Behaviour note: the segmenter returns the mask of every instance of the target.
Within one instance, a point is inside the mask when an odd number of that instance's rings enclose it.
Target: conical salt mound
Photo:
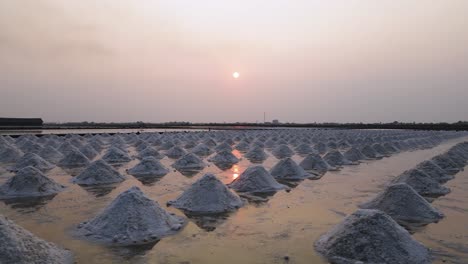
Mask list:
[[[51,146],[47,146],[43,148],[38,154],[40,156],[45,160],[54,164],[58,163],[63,157],[64,157],[62,153],[55,149],[55,148]]]
[[[80,174],[73,178],[73,183],[84,185],[95,185],[116,183],[124,181],[125,177],[121,175],[118,171],[104,161],[102,160],[97,160],[91,164],[84,170]]]
[[[367,145],[361,149],[361,153],[367,157],[367,158],[371,159],[382,158],[382,155],[378,154],[371,146]]]
[[[214,163],[217,166],[223,168],[228,168],[235,164],[239,162],[239,159],[235,156],[229,151],[221,151],[211,158],[210,157],[209,161]]]
[[[281,159],[288,157],[291,157],[294,153],[287,145],[283,144],[281,144],[272,150],[272,153],[276,158]]]
[[[109,148],[102,158],[105,161],[110,164],[116,164],[123,163],[131,161],[131,159],[127,153],[122,150],[118,148],[113,146],[114,147]]]
[[[26,167],[31,166],[43,172],[50,170],[56,166],[46,161],[42,158],[36,154],[32,153],[28,153],[23,156],[23,157],[19,159],[15,165],[11,168],[14,171],[18,171]]]
[[[232,148],[228,143],[224,142],[220,144],[215,147],[215,149],[217,152],[224,151],[232,151]]]
[[[160,153],[154,148],[150,146],[146,147],[146,148],[139,152],[138,157],[140,159],[142,159],[146,157],[153,157],[157,159],[161,159],[165,156],[164,155]]]
[[[199,144],[193,148],[191,152],[199,156],[207,156],[211,154],[212,152],[212,150],[207,146],[203,143],[201,143]]]
[[[76,167],[82,167],[87,166],[90,162],[88,158],[86,156],[76,149],[72,149],[65,155],[66,156],[57,163],[61,167],[69,168]]]
[[[98,215],[92,219],[79,225],[77,231],[78,235],[83,236],[87,239],[106,244],[125,246],[153,243],[165,236],[171,235],[181,230],[185,223],[184,218],[171,214],[160,207],[158,203],[146,197],[138,187],[134,186],[117,196],[113,202]]]
[[[298,165],[290,158],[286,158],[281,160],[270,170],[270,174],[277,179],[288,180],[301,180],[307,178],[312,176],[303,169],[303,168]]]
[[[56,194],[62,191],[65,187],[59,184],[45,176],[41,171],[33,167],[29,166],[24,168],[17,172],[17,174],[11,178],[0,187],[0,198],[5,199],[11,198],[26,197],[35,197],[48,196]]]
[[[72,253],[69,251],[61,248],[54,244],[39,238],[20,226],[0,215],[0,239],[1,243],[0,252],[0,263],[12,263],[23,264],[36,263],[59,264],[70,264],[74,262]]]
[[[79,147],[79,151],[85,155],[89,160],[93,160],[99,153],[90,145],[88,144],[84,146],[83,145],[80,149]]]
[[[432,158],[431,160],[445,171],[447,174],[454,175],[459,172],[459,169],[458,169],[456,164],[449,158],[443,155],[439,155],[437,156]]]
[[[365,160],[366,158],[356,147],[352,147],[343,154],[344,158],[352,162],[358,162],[361,160]]]
[[[191,153],[185,155],[174,163],[173,165],[171,166],[177,170],[182,171],[194,171],[203,170],[205,167],[205,163],[197,156]]]
[[[304,144],[301,144],[297,147],[295,149],[296,153],[300,155],[306,155],[312,153],[314,153],[314,151],[310,145],[306,144],[302,143]]]
[[[239,143],[235,146],[235,149],[240,150],[238,151],[244,152],[249,150],[250,146],[248,142],[243,141]]]
[[[335,263],[365,263],[420,264],[431,263],[430,253],[428,249],[412,238],[410,234],[405,229],[400,226],[389,216],[378,210],[361,209],[347,217],[339,224],[327,233],[321,236],[315,244],[317,251],[327,257],[330,262]]]
[[[166,175],[169,171],[169,170],[162,165],[156,158],[152,157],[146,157],[142,159],[140,163],[135,166],[127,171],[130,175],[137,177],[162,176]]]
[[[300,162],[299,166],[301,166],[304,170],[309,171],[314,171],[320,173],[325,173],[326,171],[334,169],[325,161],[317,154],[309,154],[309,155],[305,157],[303,161]]]
[[[418,164],[416,168],[422,171],[427,174],[440,183],[444,183],[454,178],[454,176],[448,174],[440,167],[437,164],[430,160],[427,160],[423,162],[419,164]]]
[[[345,165],[349,165],[354,164],[350,161],[345,159],[343,155],[337,150],[332,150],[326,154],[323,158],[330,166],[337,167]]]
[[[16,147],[7,145],[2,149],[0,149],[0,162],[8,163],[12,163],[16,162],[24,155],[22,151],[17,148]]]
[[[416,169],[411,169],[401,174],[398,178],[394,180],[394,183],[405,183],[409,185],[421,195],[424,196],[439,196],[444,195],[450,192],[450,189],[446,187],[439,184],[439,182],[435,180],[427,174],[420,170]]]
[[[426,224],[438,221],[444,217],[444,215],[436,209],[413,189],[412,187],[404,183],[389,185],[385,190],[370,201],[359,206],[362,208],[367,209],[377,209],[384,212],[390,216],[397,222],[404,226],[411,223],[417,223]]]
[[[171,158],[172,159],[177,159],[188,153],[184,150],[184,149],[178,146],[175,146],[171,148],[165,153],[167,157]]]
[[[376,153],[381,155],[383,156],[387,156],[390,154],[387,151],[381,144],[376,143],[371,146],[375,151]]]
[[[251,166],[244,171],[241,175],[230,183],[229,187],[239,192],[252,193],[264,193],[275,192],[278,190],[285,189],[285,186],[277,182],[273,176],[262,166]]]
[[[235,210],[244,204],[238,195],[229,190],[225,185],[212,174],[206,174],[194,183],[174,201],[171,201],[167,204],[186,211],[192,214],[214,214],[223,213]]]
[[[255,147],[245,154],[244,157],[246,158],[253,163],[260,163],[264,161],[268,156],[263,149],[263,148],[256,146],[258,147]]]

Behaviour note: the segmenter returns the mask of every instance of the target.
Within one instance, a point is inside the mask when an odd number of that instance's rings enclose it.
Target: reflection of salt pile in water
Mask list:
[[[64,157],[62,153],[61,153],[53,147],[51,146],[47,146],[45,147],[37,154],[47,161],[52,163],[55,164],[57,163]]]
[[[429,176],[429,175],[418,169],[412,169],[402,173],[398,178],[394,180],[394,183],[405,183],[409,185],[421,195],[424,196],[439,196],[444,195],[450,192],[450,189],[444,186],[440,185],[438,181]]]
[[[16,162],[24,155],[22,151],[15,147],[10,145],[5,145],[4,147],[0,148],[0,162],[8,163],[12,163]]]
[[[287,145],[283,144],[281,144],[272,150],[272,153],[276,158],[281,159],[288,157],[291,157],[294,153]]]
[[[146,197],[138,187],[134,186],[117,196],[115,200],[97,216],[87,222],[81,223],[78,227],[78,235],[83,236],[89,239],[106,244],[111,244],[125,246],[153,243],[157,241],[162,237],[174,234],[182,228],[185,222],[183,218],[178,216],[173,215],[160,207],[158,203]]]
[[[324,173],[329,170],[333,170],[334,168],[332,167],[317,154],[310,154],[304,158],[304,160],[299,163],[299,167],[300,165],[304,170],[309,171],[314,171],[318,173]]]
[[[150,146],[149,146],[140,151],[139,150],[138,158],[141,159],[147,157],[153,157],[157,159],[161,159],[165,156],[164,155],[160,153],[154,148]]]
[[[325,256],[333,263],[416,263],[423,264],[431,262],[430,253],[428,249],[412,238],[410,234],[390,217],[384,213],[378,210],[373,210],[361,209],[347,217],[330,231],[322,236],[315,244],[317,251]]]
[[[303,169],[303,168],[298,165],[290,158],[286,158],[281,160],[270,170],[270,174],[277,179],[288,180],[301,180],[309,177],[312,176]]]
[[[152,157],[146,157],[142,159],[140,163],[135,166],[127,171],[130,175],[137,177],[159,176],[163,176],[165,175],[170,171],[162,165],[156,158]]]
[[[330,166],[337,167],[345,165],[349,165],[353,164],[352,162],[344,158],[344,156],[337,150],[332,150],[328,152],[323,158]]]
[[[62,191],[65,187],[59,184],[45,176],[41,171],[33,167],[29,166],[22,169],[14,176],[5,183],[0,187],[0,198],[28,197],[32,197],[49,196],[55,194]]]
[[[235,164],[239,162],[239,159],[235,156],[229,151],[221,151],[214,156],[209,159],[209,161],[214,163],[217,166],[221,168],[228,168]]]
[[[444,183],[454,178],[454,176],[448,174],[440,167],[432,161],[430,160],[426,160],[428,161],[424,161],[416,166],[416,168],[424,172],[440,183]]]
[[[172,159],[176,159],[181,157],[187,153],[184,149],[178,146],[175,146],[171,148],[165,153],[167,157],[171,158]]]
[[[72,180],[74,183],[84,185],[91,185],[108,184],[121,182],[126,179],[117,171],[103,160],[97,160],[90,165],[83,171]]]
[[[257,146],[253,148],[243,156],[253,163],[262,162],[269,156],[265,153],[265,152],[262,147],[259,147]]]
[[[174,201],[170,201],[168,204],[177,208],[182,209],[192,214],[212,214],[223,213],[235,210],[244,204],[238,195],[229,190],[225,185],[212,174],[206,174],[194,183]]]
[[[391,185],[385,190],[370,201],[360,206],[361,208],[370,209],[377,209],[382,211],[391,216],[394,220],[403,225],[406,225],[410,223],[420,223],[427,224],[432,222],[436,222],[443,218],[443,214],[433,207],[409,185],[402,183]]]
[[[196,171],[201,170],[205,167],[205,163],[202,160],[192,153],[190,153],[185,155],[174,163],[174,164],[171,166],[177,170],[182,171]]]
[[[27,153],[17,161],[15,165],[10,169],[13,171],[17,171],[29,166],[31,166],[43,172],[45,172],[54,168],[55,166],[52,164],[46,161],[42,158],[36,154],[32,153]]]
[[[70,264],[74,262],[72,253],[70,251],[60,248],[54,244],[43,240],[37,237],[25,229],[17,225],[0,214],[0,249],[1,263],[36,263],[59,264]]]
[[[261,166],[251,166],[244,171],[239,177],[233,180],[228,186],[239,192],[254,193],[264,193],[275,192],[278,190],[285,189],[286,187],[276,181],[272,175]]]
[[[76,167],[81,167],[89,165],[90,162],[88,158],[83,154],[75,148],[74,148],[67,152],[67,153],[64,158],[59,161],[58,164],[61,167],[69,168]]]
[[[102,158],[105,161],[110,164],[117,164],[122,163],[129,162],[131,159],[128,154],[121,149],[113,146],[114,147],[109,148]]]
[[[199,144],[193,148],[191,152],[199,156],[207,156],[211,154],[212,152],[212,150],[207,146],[203,143],[201,143]]]
[[[352,147],[343,154],[344,158],[352,162],[357,162],[361,160],[365,160],[366,158],[356,147]]]

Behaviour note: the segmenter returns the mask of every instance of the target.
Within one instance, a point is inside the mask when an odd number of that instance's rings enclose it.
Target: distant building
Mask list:
[[[278,121],[280,120],[275,119],[271,122],[276,125],[281,123]]]
[[[42,127],[44,121],[40,118],[0,118],[0,128],[37,128]]]

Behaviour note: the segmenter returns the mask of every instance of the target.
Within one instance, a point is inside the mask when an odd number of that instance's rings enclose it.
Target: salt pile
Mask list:
[[[224,151],[232,151],[232,148],[228,143],[224,142],[220,144],[215,147],[215,149],[217,152]]]
[[[365,160],[366,158],[356,147],[352,147],[343,154],[344,158],[352,162],[358,162],[361,160]]]
[[[327,152],[328,148],[324,143],[320,142],[321,143],[317,143],[313,148],[320,154],[323,154]]]
[[[244,157],[246,158],[253,163],[260,163],[264,161],[268,156],[263,149],[263,148],[256,146],[258,147],[255,147],[245,154]]]
[[[199,144],[193,148],[191,152],[199,156],[207,156],[211,154],[212,152],[210,148],[203,143],[201,143]]]
[[[162,165],[156,158],[152,157],[146,157],[142,159],[140,163],[135,166],[127,171],[130,175],[137,177],[159,176],[163,176],[165,175],[170,171]]]
[[[58,164],[61,167],[69,168],[76,167],[82,167],[87,166],[90,162],[88,158],[83,154],[75,148],[73,149],[72,149],[68,152],[67,153],[64,158],[59,161]]]
[[[31,166],[43,172],[45,172],[54,168],[55,166],[52,164],[46,161],[42,158],[36,154],[32,153],[27,153],[17,161],[17,163],[10,169],[13,171],[18,171],[26,167]]]
[[[16,162],[24,155],[22,151],[13,146],[8,145],[0,149],[0,162],[8,163],[12,163]]]
[[[452,175],[447,174],[444,170],[432,161],[430,160],[426,160],[428,161],[424,161],[416,166],[416,168],[424,172],[440,183],[444,183],[454,178],[454,176]]]
[[[72,180],[74,183],[84,185],[95,185],[116,183],[124,181],[125,177],[121,175],[118,171],[104,161],[102,160],[97,160],[90,165]]]
[[[47,146],[45,147],[37,154],[45,160],[54,164],[58,163],[63,157],[64,157],[62,153],[61,153],[53,147],[51,146]]]
[[[34,263],[61,264],[70,264],[74,262],[72,253],[70,251],[60,248],[54,244],[43,240],[37,237],[25,229],[17,225],[0,214],[0,240],[2,244],[0,247],[0,263],[17,263],[21,264]]]
[[[371,146],[367,145],[361,149],[361,153],[367,157],[368,158],[373,159],[382,158],[382,155],[378,154]]]
[[[303,168],[298,165],[290,158],[286,158],[281,160],[270,170],[270,174],[277,179],[288,180],[301,180],[307,178],[312,176],[303,169]]]
[[[250,146],[250,144],[249,143],[245,141],[242,141],[236,145],[235,148],[236,149],[242,152],[245,152],[249,150]]]
[[[440,185],[438,181],[435,180],[427,174],[422,171],[418,169],[411,169],[401,174],[398,178],[394,180],[394,183],[405,183],[409,185],[421,195],[424,196],[439,196],[444,195],[450,192],[450,189],[444,186]]]
[[[377,209],[382,211],[392,217],[397,222],[404,226],[413,223],[419,223],[426,224],[434,222],[437,222],[445,216],[436,209],[413,189],[412,187],[404,183],[389,185],[385,190],[370,201],[359,206],[362,208],[367,209]]]
[[[127,153],[122,150],[114,146],[109,148],[102,158],[105,161],[110,164],[117,164],[122,163],[129,162],[131,159]]]
[[[343,165],[347,165],[356,164],[346,159],[345,159],[343,155],[337,150],[333,150],[329,152],[322,158],[331,166],[336,167],[338,167]]]
[[[150,146],[146,147],[146,148],[139,152],[138,157],[140,159],[147,157],[153,157],[157,159],[161,159],[165,156],[164,155],[160,153],[154,148]]]
[[[59,184],[45,176],[41,171],[33,167],[29,166],[24,168],[17,172],[17,174],[11,178],[0,187],[0,198],[4,199],[22,197],[35,197],[48,196],[56,194],[62,191],[65,187]]]
[[[289,157],[291,157],[294,153],[287,145],[283,144],[282,144],[272,150],[272,153],[276,158],[281,159]]]
[[[314,151],[310,145],[303,143],[295,148],[296,153],[300,155],[306,155],[312,153],[314,153]]]
[[[437,156],[432,158],[431,160],[440,167],[448,174],[453,175],[459,172],[459,169],[458,169],[456,164],[449,158],[443,155],[439,155]]]
[[[174,164],[171,166],[177,170],[182,171],[196,171],[201,170],[205,167],[205,163],[199,158],[195,155],[191,153],[185,155],[174,163]]]
[[[99,153],[90,145],[89,144],[84,146],[83,146],[80,148],[79,149],[80,152],[86,156],[89,160],[93,160]]]
[[[339,224],[326,234],[322,235],[315,245],[318,252],[324,255],[331,263],[409,263],[420,264],[431,263],[431,259],[429,250],[412,238],[410,234],[390,217],[381,211],[377,210],[360,209],[351,215],[347,217]]]
[[[314,171],[320,173],[324,173],[329,170],[333,170],[335,168],[333,168],[317,154],[310,154],[304,158],[304,160],[299,163],[299,167],[300,165],[304,170],[309,171]]]
[[[235,156],[229,151],[221,151],[214,156],[209,159],[209,161],[214,163],[217,166],[223,169],[226,168],[226,169],[239,162],[239,159]]]
[[[286,187],[276,181],[272,175],[261,166],[251,166],[244,171],[240,176],[232,181],[229,185],[229,187],[239,192],[254,193],[266,193],[275,192],[278,190],[285,189]]]
[[[78,235],[105,244],[124,246],[154,243],[163,237],[177,233],[185,225],[185,220],[181,217],[172,214],[160,207],[158,203],[148,198],[144,194],[138,187],[134,186],[117,196],[115,200],[97,216],[90,220],[79,225],[77,231]]]
[[[175,146],[171,148],[165,153],[166,155],[167,156],[172,159],[177,159],[188,153],[185,150],[178,146]]]
[[[169,202],[167,204],[183,210],[189,213],[198,215],[203,214],[216,214],[229,212],[235,210],[244,204],[238,195],[229,190],[225,185],[212,174],[206,174],[194,183],[175,200]]]

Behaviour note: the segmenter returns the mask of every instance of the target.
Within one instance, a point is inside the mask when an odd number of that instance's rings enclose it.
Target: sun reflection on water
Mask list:
[[[233,167],[231,169],[233,173],[233,177],[232,175],[233,180],[234,180],[239,177],[239,169],[238,165],[233,165]]]

